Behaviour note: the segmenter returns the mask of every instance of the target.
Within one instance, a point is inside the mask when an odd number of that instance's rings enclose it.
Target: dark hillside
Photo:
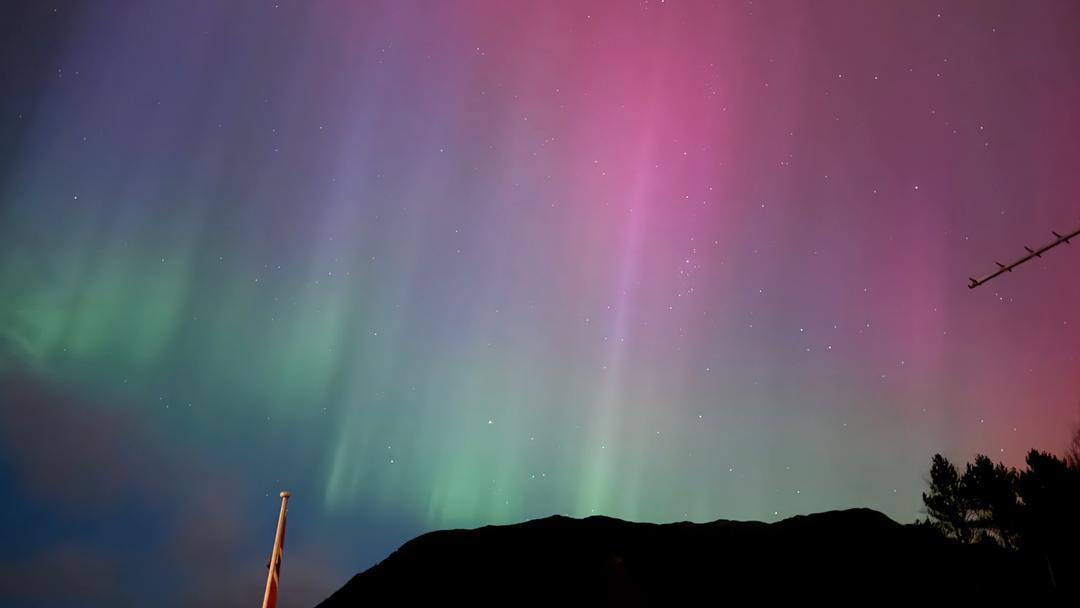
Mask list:
[[[438,601],[459,605],[576,604],[661,605],[675,603],[713,604],[798,598],[871,605],[895,602],[936,604],[939,600],[1000,602],[1009,597],[1024,598],[1025,603],[1044,603],[1052,598],[1045,567],[995,546],[960,545],[923,526],[898,524],[882,514],[865,508],[795,517],[775,523],[720,521],[708,523],[647,524],[602,517],[579,519],[557,516],[512,525],[432,532],[411,540],[379,564],[358,575],[319,606],[333,608]]]

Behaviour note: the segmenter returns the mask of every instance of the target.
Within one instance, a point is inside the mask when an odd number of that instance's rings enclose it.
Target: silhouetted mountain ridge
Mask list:
[[[1007,596],[1024,597],[1027,601],[1052,598],[1045,567],[1026,556],[992,546],[961,545],[924,526],[899,524],[880,512],[868,509],[852,509],[792,517],[775,523],[722,520],[706,523],[637,523],[601,516],[578,519],[558,515],[516,524],[430,532],[408,542],[377,565],[357,575],[319,607],[338,608],[390,602],[404,604],[434,600],[456,604],[582,604],[659,605],[675,603],[713,603],[747,597],[757,601],[801,596],[851,603],[955,599],[1000,601]]]

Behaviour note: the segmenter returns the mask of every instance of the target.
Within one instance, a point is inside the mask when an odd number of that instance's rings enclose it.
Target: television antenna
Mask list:
[[[1069,234],[1063,235],[1056,232],[1051,233],[1057,238],[1052,242],[1038,249],[1033,249],[1026,246],[1023,248],[1027,251],[1026,255],[1009,264],[1003,264],[997,261],[998,270],[980,279],[972,278],[969,279],[969,289],[973,289],[1006,272],[1011,272],[1012,269],[1036,257],[1041,258],[1044,253],[1063,243],[1069,244],[1070,239],[1080,236],[1080,227]]]

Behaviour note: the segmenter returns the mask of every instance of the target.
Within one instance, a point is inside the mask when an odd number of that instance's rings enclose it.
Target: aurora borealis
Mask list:
[[[280,488],[293,491],[282,576],[282,605],[319,599],[414,535],[425,530],[597,513],[641,521],[774,519],[834,508],[867,505],[906,523],[916,518],[932,453],[965,459],[979,452],[1016,465],[1029,447],[1058,450],[1080,420],[1080,258],[1075,242],[972,291],[966,281],[1080,224],[1080,8],[1069,2],[279,2],[14,2],[1,8],[0,187],[0,516],[21,523],[0,561],[8,586],[90,552],[108,572],[80,595],[102,605],[143,604],[157,586],[181,580],[205,606],[258,601]],[[199,568],[190,556],[219,555],[220,569]]]

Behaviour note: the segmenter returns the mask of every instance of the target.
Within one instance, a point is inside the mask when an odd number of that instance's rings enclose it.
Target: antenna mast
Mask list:
[[[1047,245],[1035,250],[1025,246],[1024,248],[1028,253],[1023,257],[1009,264],[1003,264],[999,262],[995,262],[998,267],[997,271],[981,279],[970,278],[968,287],[971,289],[975,288],[1006,272],[1011,272],[1016,267],[1033,258],[1037,257],[1041,258],[1044,253],[1063,243],[1069,244],[1070,239],[1080,236],[1080,227],[1078,229],[1064,236],[1056,232],[1051,232],[1056,238],[1056,240]]]

